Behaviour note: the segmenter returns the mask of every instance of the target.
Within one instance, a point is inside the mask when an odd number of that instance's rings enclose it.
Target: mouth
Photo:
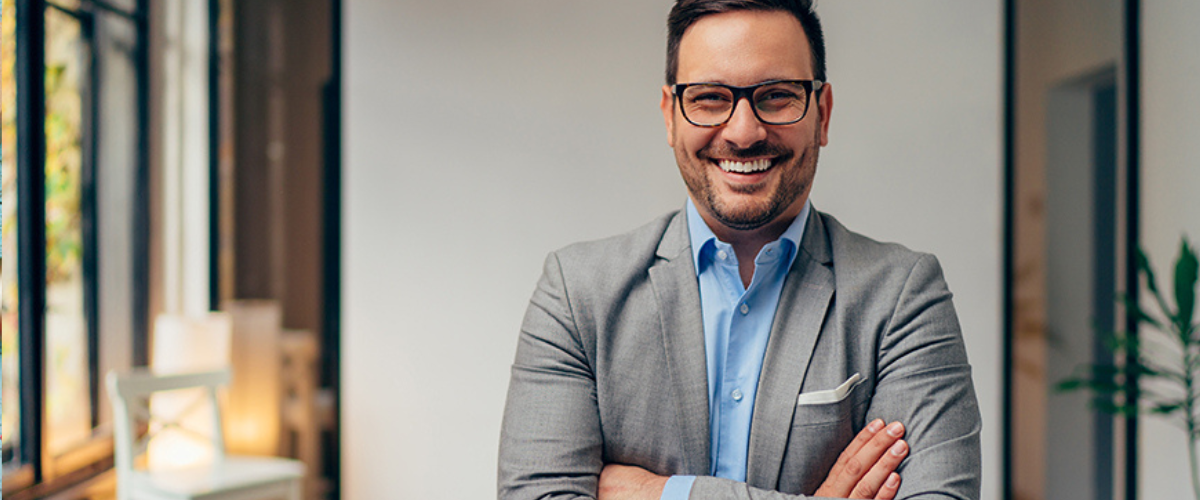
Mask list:
[[[748,161],[740,161],[724,159],[715,161],[718,167],[724,171],[729,173],[748,174],[752,174],[765,171],[770,169],[774,163],[772,159],[765,158]]]

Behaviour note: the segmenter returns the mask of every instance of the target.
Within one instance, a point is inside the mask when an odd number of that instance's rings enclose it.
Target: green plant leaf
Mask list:
[[[1125,388],[1123,380],[1124,372],[1121,368],[1110,365],[1083,365],[1076,370],[1077,374],[1061,381],[1055,385],[1055,392],[1069,392],[1088,388],[1095,396],[1104,397],[1114,394],[1124,393]],[[1147,369],[1134,365],[1133,370],[1138,373],[1144,373]],[[1085,372],[1081,374],[1077,372]]]
[[[1139,377],[1158,377],[1162,375],[1159,369],[1157,369],[1145,363],[1141,359],[1138,362],[1129,364],[1126,369],[1133,375]]]
[[[1124,388],[1123,386],[1113,381],[1097,380],[1092,380],[1086,386],[1097,394],[1114,394],[1123,392]]]
[[[1184,408],[1184,402],[1171,402],[1169,403],[1163,403],[1152,406],[1149,410],[1151,414],[1168,415]]]
[[[1091,401],[1090,405],[1093,409],[1107,413],[1125,416],[1134,416],[1139,412],[1136,406],[1115,402],[1106,398],[1096,398]]]
[[[1147,286],[1150,291],[1157,294],[1156,278],[1150,265],[1149,260],[1142,249],[1140,247],[1137,251],[1136,260],[1137,266],[1140,271],[1146,275],[1147,281]]]
[[[1079,378],[1070,378],[1060,381],[1055,387],[1055,392],[1068,392],[1087,387],[1087,380]]]
[[[1127,314],[1131,315],[1140,323],[1145,323],[1150,325],[1157,329],[1162,330],[1163,326],[1159,321],[1143,311],[1138,302],[1128,295],[1121,292],[1118,296],[1118,300],[1123,304],[1126,309]]]
[[[1164,378],[1184,384],[1186,378],[1184,374],[1175,368],[1159,366],[1154,365],[1152,361],[1147,359],[1142,359],[1137,363],[1129,366],[1128,370],[1135,376],[1142,378]]]
[[[1168,318],[1174,317],[1170,307],[1167,304],[1157,287],[1157,280],[1151,266],[1148,258],[1139,247],[1136,258],[1138,270],[1146,276],[1147,287],[1164,316]],[[1163,329],[1160,325],[1159,330]]]
[[[1185,237],[1181,242],[1180,254],[1176,262],[1174,279],[1175,297],[1178,312],[1175,323],[1180,327],[1180,332],[1186,332],[1192,321],[1195,304],[1196,292],[1195,288],[1200,270],[1200,265],[1195,250],[1191,248]]]

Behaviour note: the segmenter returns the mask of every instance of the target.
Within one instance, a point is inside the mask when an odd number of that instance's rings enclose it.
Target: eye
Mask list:
[[[757,101],[761,102],[765,102],[783,100],[793,100],[799,98],[798,94],[785,88],[769,88],[760,92]]]
[[[729,102],[730,98],[727,93],[716,90],[702,90],[688,96],[689,101],[701,103],[716,103]]]

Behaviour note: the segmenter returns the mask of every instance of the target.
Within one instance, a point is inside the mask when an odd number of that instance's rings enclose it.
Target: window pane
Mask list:
[[[82,110],[81,85],[88,74],[79,23],[73,18],[55,9],[46,9],[46,102],[46,300],[46,437],[47,452],[52,455],[59,454],[91,437],[91,410],[82,264],[81,199],[81,134]]]
[[[13,1],[3,1],[0,13],[0,178],[2,189],[0,204],[0,232],[3,236],[0,240],[0,330],[0,372],[3,383],[0,387],[2,416],[0,427],[6,459],[14,455],[7,451],[18,444],[20,433],[19,423],[18,376],[17,270],[16,237],[16,120],[15,49],[15,7]]]

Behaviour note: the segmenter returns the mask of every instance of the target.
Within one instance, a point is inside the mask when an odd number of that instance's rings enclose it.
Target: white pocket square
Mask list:
[[[796,405],[815,405],[833,403],[841,401],[863,380],[859,373],[855,373],[848,379],[835,389],[818,391],[799,394]]]

